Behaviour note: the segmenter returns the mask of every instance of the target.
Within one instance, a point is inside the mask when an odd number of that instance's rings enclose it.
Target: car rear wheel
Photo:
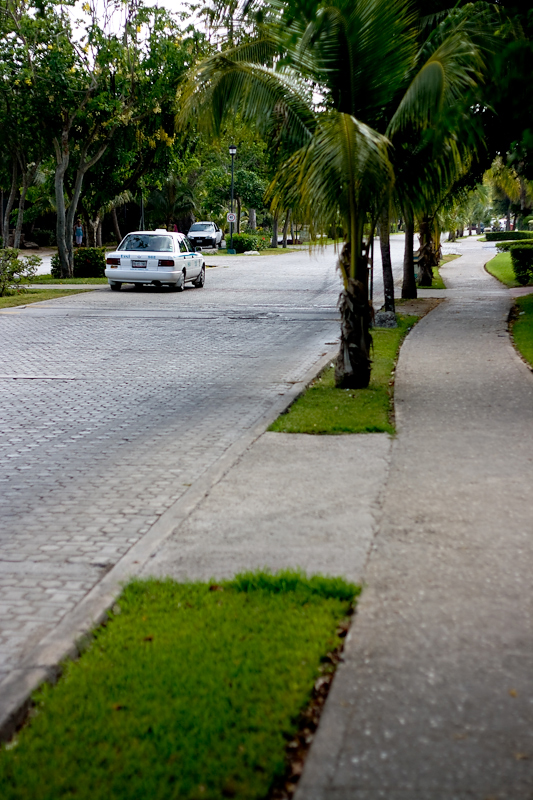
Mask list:
[[[110,284],[110,289],[114,291],[120,291],[122,284],[121,282],[114,282]]]
[[[193,282],[193,286],[196,288],[203,288],[203,287],[205,283],[205,265],[203,265],[200,273],[197,279]]]
[[[185,285],[185,274],[183,271],[181,274],[181,278],[175,285],[175,291],[180,292],[184,291]]]

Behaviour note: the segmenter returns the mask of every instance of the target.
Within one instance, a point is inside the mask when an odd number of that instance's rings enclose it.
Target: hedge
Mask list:
[[[521,244],[513,244],[510,249],[512,264],[516,279],[521,285],[526,285],[533,280],[533,242]]]
[[[489,232],[485,233],[487,241],[507,241],[516,240],[533,239],[533,231],[499,231],[495,232]]]
[[[74,259],[73,278],[97,278],[104,277],[105,265],[106,265],[105,248],[92,248],[88,247],[78,249],[74,251]],[[60,269],[59,255],[57,254],[51,258],[51,276],[58,279],[62,277]]]
[[[233,234],[233,247],[237,253],[242,253],[246,251],[253,250],[261,251],[268,248],[269,240],[266,236],[258,234],[248,233],[240,233],[238,234]],[[229,246],[229,238],[227,235],[226,240],[227,245]]]

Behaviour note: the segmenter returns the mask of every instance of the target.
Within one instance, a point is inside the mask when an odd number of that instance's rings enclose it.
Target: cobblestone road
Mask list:
[[[339,288],[332,248],[316,258],[306,252],[258,259],[255,263],[208,270],[206,288],[180,293],[151,289],[139,293],[127,288],[116,294],[107,289],[0,312],[0,495],[0,682],[150,527],[184,491],[310,367],[338,335],[335,307]]]

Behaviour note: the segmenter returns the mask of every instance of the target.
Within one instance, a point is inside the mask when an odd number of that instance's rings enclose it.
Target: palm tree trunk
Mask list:
[[[383,280],[384,288],[384,311],[395,313],[394,283],[393,276],[390,249],[390,221],[389,208],[387,204],[380,215],[379,226],[380,247],[382,262]]]
[[[120,243],[122,239],[122,235],[120,229],[116,208],[114,206],[111,211],[114,231],[118,242]]]
[[[278,214],[276,213],[273,219],[272,232],[272,237],[271,248],[278,248]]]
[[[237,210],[236,229],[235,233],[240,234],[241,211],[241,199],[238,195],[236,198]]]
[[[10,191],[5,209],[3,221],[3,247],[9,247],[9,218],[15,202],[16,195],[18,188],[18,163],[17,158],[13,155],[12,168],[12,179]]]
[[[338,388],[354,389],[365,388],[370,384],[371,362],[370,354],[372,342],[370,328],[372,309],[368,299],[368,284],[359,280],[349,277],[345,281],[345,285],[339,300],[339,307],[341,318],[341,332],[340,351],[335,364],[335,383]],[[342,274],[346,276],[350,276],[351,258],[351,247],[348,241],[343,247],[339,260]]]
[[[256,209],[252,208],[249,208],[249,226],[251,230],[256,230],[257,225],[256,214]]]
[[[435,264],[435,255],[429,219],[424,216],[420,224],[420,240],[421,240],[419,265],[418,285],[422,287],[431,287],[433,280],[433,267]]]
[[[289,209],[287,213],[284,225],[283,232],[283,240],[282,244],[283,248],[287,248],[287,241],[289,224],[291,216],[291,210]]]
[[[402,299],[417,299],[417,290],[415,276],[413,255],[414,251],[414,221],[410,219],[405,219],[405,238],[404,261],[404,265],[402,289]]]

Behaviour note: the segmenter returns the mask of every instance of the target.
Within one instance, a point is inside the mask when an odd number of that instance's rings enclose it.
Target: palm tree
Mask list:
[[[406,0],[333,0],[295,14],[280,0],[274,0],[263,12],[265,21],[258,39],[216,54],[201,63],[183,89],[179,126],[192,119],[217,135],[227,114],[240,113],[243,119],[271,137],[281,164],[267,192],[275,212],[298,207],[319,230],[341,221],[345,242],[338,262],[343,284],[340,302],[341,318],[341,349],[336,367],[336,385],[354,388],[367,387],[370,378],[372,309],[369,301],[368,276],[370,245],[381,209],[389,200],[394,182],[390,137],[405,129],[422,129],[442,102],[443,91],[453,80],[457,91],[471,79],[473,49],[457,52],[468,37],[456,38],[456,44],[432,54],[420,67],[415,19]]]

